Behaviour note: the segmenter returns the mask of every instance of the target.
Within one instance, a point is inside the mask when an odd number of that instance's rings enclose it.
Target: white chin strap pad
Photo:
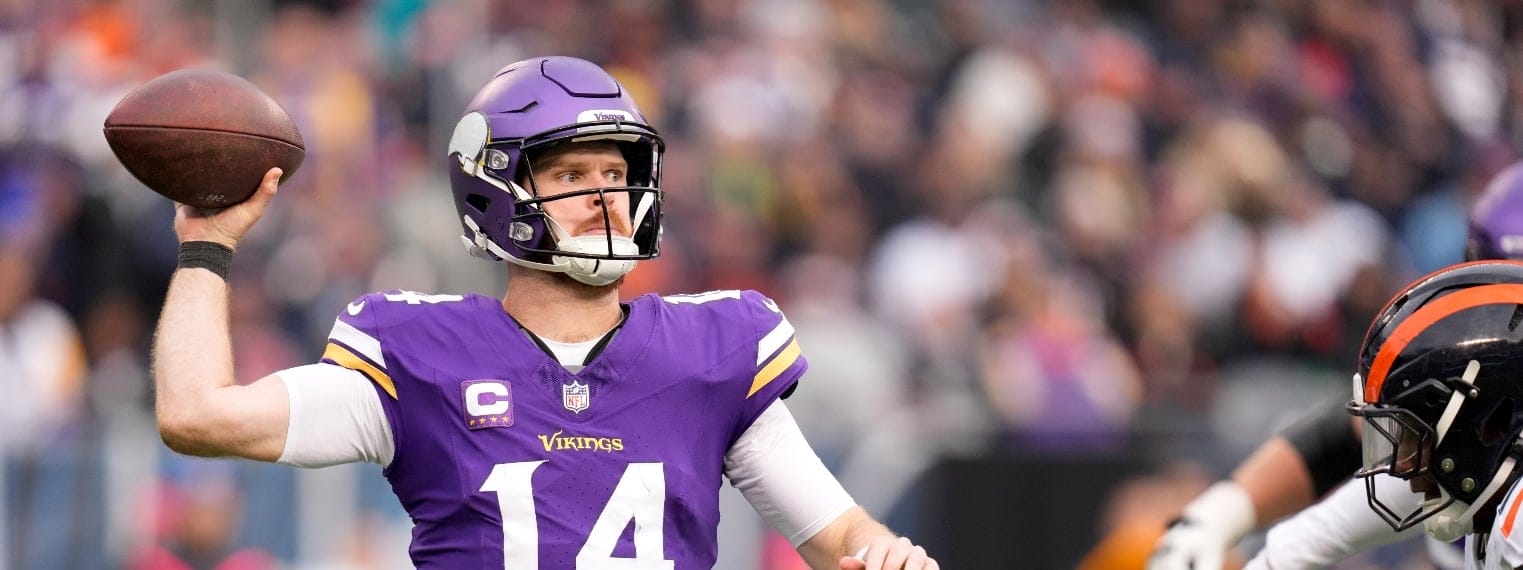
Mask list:
[[[1433,538],[1443,542],[1452,542],[1473,531],[1473,518],[1481,506],[1485,505],[1488,501],[1502,486],[1516,466],[1516,458],[1508,457],[1499,468],[1488,485],[1472,504],[1456,501],[1424,522],[1425,531]],[[1444,492],[1444,496],[1423,502],[1426,504],[1446,501],[1448,493]]]
[[[1442,542],[1452,542],[1470,533],[1473,527],[1471,517],[1467,513],[1471,505],[1460,501],[1455,501],[1441,511],[1433,515],[1423,522],[1424,529],[1429,536]],[[1434,499],[1424,501],[1424,505],[1446,501],[1448,497],[1439,497]]]
[[[608,285],[633,270],[636,264],[635,260],[614,260],[561,256],[556,256],[552,259],[555,265],[563,267],[564,273],[582,283],[592,286]],[[629,238],[618,236],[612,237],[612,251],[609,251],[609,238],[604,235],[585,235],[562,240],[558,244],[558,250],[566,252],[599,255],[616,255],[625,256],[639,254],[638,246]]]

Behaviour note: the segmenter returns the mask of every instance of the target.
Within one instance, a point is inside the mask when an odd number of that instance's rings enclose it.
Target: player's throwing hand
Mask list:
[[[878,537],[872,541],[861,555],[843,557],[839,562],[841,570],[939,570],[939,565],[934,559],[930,558],[923,547],[915,545],[907,538]]]
[[[253,225],[259,220],[270,200],[275,195],[283,171],[279,168],[271,168],[266,173],[258,189],[250,199],[224,208],[214,209],[204,209],[176,202],[175,231],[181,243],[192,241],[208,241],[217,243],[236,250],[236,244]]]

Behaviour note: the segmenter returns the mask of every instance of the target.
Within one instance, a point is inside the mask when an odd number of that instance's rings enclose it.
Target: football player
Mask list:
[[[1376,318],[1363,342],[1349,413],[1363,420],[1363,466],[1355,475],[1364,479],[1370,507],[1397,532],[1421,525],[1432,538],[1448,542],[1466,536],[1464,564],[1469,569],[1523,568],[1523,532],[1517,532],[1523,495],[1517,462],[1523,455],[1523,361],[1523,262],[1503,260],[1465,263],[1446,268],[1421,279],[1398,293]],[[1408,499],[1392,505],[1374,487],[1376,476],[1402,479],[1420,500],[1414,507]]]
[[[1321,567],[1363,550],[1387,544],[1418,534],[1415,529],[1395,532],[1369,507],[1372,495],[1393,506],[1416,506],[1421,498],[1408,490],[1406,483],[1384,475],[1371,477],[1368,490],[1364,485],[1342,485],[1360,466],[1358,420],[1351,421],[1341,405],[1329,407],[1298,422],[1265,443],[1237,469],[1229,480],[1219,482],[1189,504],[1160,540],[1148,567],[1157,570],[1222,567],[1225,552],[1247,533],[1286,516],[1296,515],[1270,529],[1264,546],[1248,567]],[[1469,212],[1466,260],[1523,259],[1523,161],[1494,176]],[[1456,549],[1430,540],[1427,549],[1433,562],[1443,568],[1463,567]],[[1307,507],[1326,494],[1320,503]]]
[[[178,206],[175,226],[182,252],[161,316],[154,352],[159,427],[166,444],[178,452],[201,456],[234,456],[310,468],[360,460],[378,463],[414,524],[410,556],[418,567],[710,569],[717,557],[718,489],[724,475],[815,569],[938,568],[922,548],[896,535],[859,508],[817,458],[783,403],[807,368],[792,327],[774,302],[751,290],[619,300],[618,286],[637,261],[657,256],[662,226],[662,140],[615,78],[587,60],[542,56],[502,68],[471,101],[448,143],[448,171],[466,248],[477,257],[510,262],[504,297],[386,292],[359,296],[337,316],[321,362],[281,371],[242,387],[233,381],[229,343],[227,267],[237,243],[276,193],[279,169],[271,169],[253,200],[217,212]]]

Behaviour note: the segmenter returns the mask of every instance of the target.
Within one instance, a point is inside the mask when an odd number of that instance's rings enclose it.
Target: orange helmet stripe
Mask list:
[[[1403,293],[1446,273],[1469,266],[1493,263],[1497,264],[1498,260],[1477,260],[1458,263],[1431,272],[1413,281],[1402,289]],[[1389,310],[1404,295],[1398,294],[1387,301],[1376,314],[1378,318],[1367,327],[1363,340],[1367,343],[1379,322],[1379,317],[1385,315]]]
[[[1508,283],[1473,286],[1441,297],[1420,308],[1396,327],[1381,347],[1374,359],[1365,382],[1364,395],[1365,402],[1375,402],[1386,380],[1391,367],[1397,357],[1411,341],[1439,320],[1464,310],[1480,306],[1496,304],[1523,304],[1523,284]]]

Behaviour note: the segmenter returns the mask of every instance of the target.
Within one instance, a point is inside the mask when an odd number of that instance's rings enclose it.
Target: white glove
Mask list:
[[[1225,552],[1253,527],[1255,511],[1249,496],[1243,488],[1231,481],[1223,481],[1215,484],[1186,507],[1181,516],[1161,537],[1147,565],[1148,570],[1218,570],[1223,567]]]

